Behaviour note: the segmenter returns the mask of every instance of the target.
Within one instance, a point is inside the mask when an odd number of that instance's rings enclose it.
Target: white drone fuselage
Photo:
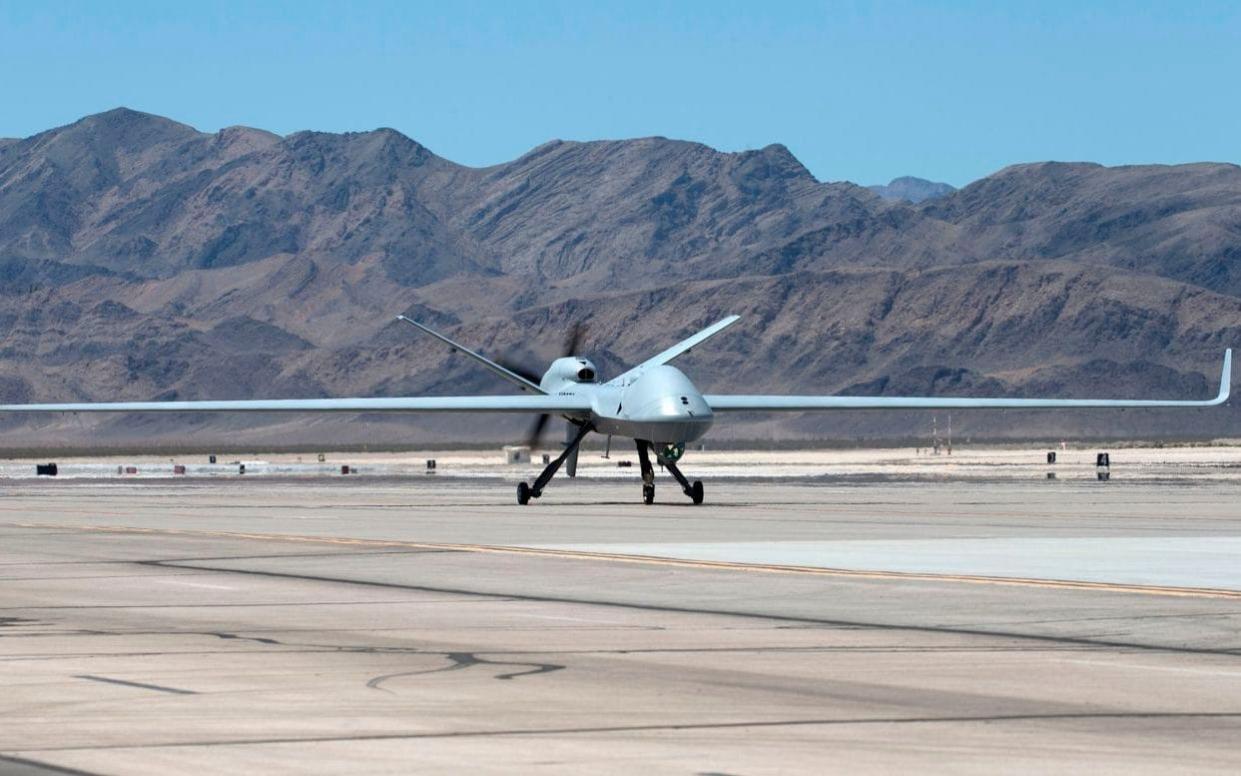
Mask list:
[[[658,445],[685,444],[703,438],[714,422],[714,413],[702,394],[683,372],[667,364],[655,365],[608,383],[599,383],[595,366],[585,358],[568,357],[557,359],[543,376],[539,386],[550,395],[588,399],[591,411],[565,414],[570,420],[589,423],[598,433],[649,441]]]

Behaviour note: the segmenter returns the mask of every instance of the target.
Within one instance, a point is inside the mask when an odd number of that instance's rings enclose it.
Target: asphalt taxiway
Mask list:
[[[1237,772],[1241,755],[1241,482],[875,482],[846,485],[797,480],[708,482],[708,504],[693,508],[666,483],[653,507],[638,504],[636,483],[603,480],[557,483],[535,506],[512,505],[510,484],[495,480],[341,478],[332,480],[26,481],[0,487],[0,764],[34,773],[73,769],[94,773],[247,772],[623,772],[680,773],[1114,771]]]

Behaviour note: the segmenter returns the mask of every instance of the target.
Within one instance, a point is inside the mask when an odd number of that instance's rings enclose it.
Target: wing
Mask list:
[[[1219,390],[1216,398],[1205,400],[1161,400],[978,398],[888,397],[743,395],[703,395],[713,411],[801,411],[863,409],[1076,409],[1103,408],[1186,408],[1218,406],[1228,401],[1231,379],[1231,348],[1225,352]]]
[[[733,315],[725,318],[667,349],[609,381],[608,385],[624,385],[631,381],[637,374],[650,367],[660,365],[668,362],[679,356],[738,321],[741,316]]]
[[[591,409],[589,397],[573,396],[552,396],[540,394],[536,396],[468,396],[446,397],[368,398],[202,401],[9,404],[0,406],[0,412],[303,412],[419,412],[564,413],[587,412]]]

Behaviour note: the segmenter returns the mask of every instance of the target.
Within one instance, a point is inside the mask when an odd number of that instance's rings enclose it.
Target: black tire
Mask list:
[[[691,488],[690,496],[694,505],[699,505],[703,502],[704,496],[704,489],[701,481],[696,480],[692,483]]]
[[[644,504],[649,505],[653,503],[654,499],[655,489],[653,484],[643,484],[643,500]]]
[[[525,505],[529,503],[531,492],[527,483],[521,481],[517,487],[517,501],[519,505]]]

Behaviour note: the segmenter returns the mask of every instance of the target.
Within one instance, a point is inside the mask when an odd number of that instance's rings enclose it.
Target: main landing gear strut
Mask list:
[[[649,456],[650,443],[643,440],[636,440],[643,482],[643,500],[645,504],[652,504],[654,500],[654,471]],[[691,484],[673,461],[663,460],[662,465],[669,470],[681,486],[685,495],[689,497],[695,505],[701,504],[704,496],[703,482],[696,480]]]
[[[554,476],[562,464],[568,457],[576,452],[584,437],[594,428],[588,423],[583,423],[574,438],[558,457],[547,466],[531,486],[522,481],[517,487],[517,500],[520,505],[526,505],[531,498],[539,498],[542,494],[544,488]]]

